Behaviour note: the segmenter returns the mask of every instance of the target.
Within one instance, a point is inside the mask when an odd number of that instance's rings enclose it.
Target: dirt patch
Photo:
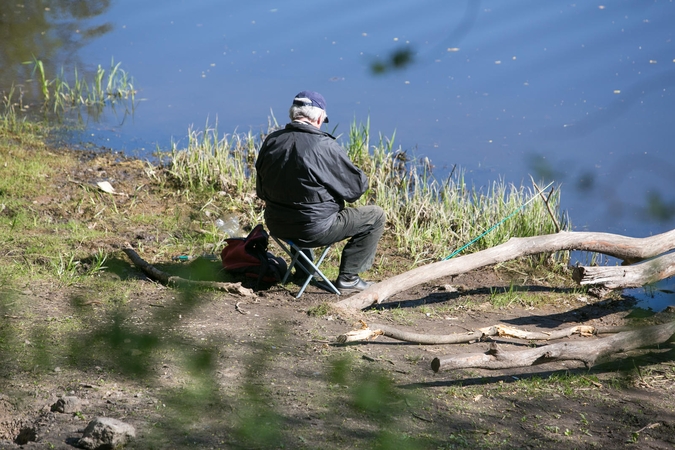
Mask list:
[[[549,330],[581,324],[607,326],[674,320],[665,313],[647,318],[636,317],[631,298],[599,300],[577,291],[559,277],[552,280],[519,274],[504,268],[489,268],[424,285],[399,294],[378,307],[348,315],[329,308],[337,298],[312,285],[300,299],[294,298],[298,285],[272,286],[249,298],[208,291],[184,292],[155,283],[132,265],[118,247],[125,241],[142,248],[145,260],[184,276],[223,276],[217,262],[174,263],[153,245],[166,238],[149,224],[131,224],[122,217],[98,222],[96,205],[69,206],[84,187],[106,178],[121,192],[136,192],[135,196],[114,198],[118,211],[140,204],[151,215],[172,214],[176,204],[148,180],[143,163],[108,154],[85,157],[77,170],[51,182],[53,195],[35,198],[34,208],[57,223],[79,217],[90,226],[110,229],[109,238],[86,244],[92,255],[101,248],[111,253],[107,269],[98,274],[101,284],[65,285],[48,282],[4,287],[0,339],[5,346],[0,374],[0,448],[73,448],[91,417],[114,417],[137,427],[137,438],[127,448],[511,448],[672,448],[675,443],[675,350],[671,341],[657,348],[621,354],[588,370],[581,363],[563,362],[499,371],[472,369],[434,373],[429,365],[435,356],[487,351],[488,342],[423,346],[381,337],[371,342],[337,345],[335,337],[359,326],[357,321],[386,323],[404,330],[432,334],[462,333],[500,323],[530,330]],[[50,406],[66,395],[84,400],[77,412],[57,413]],[[498,342],[509,349],[527,348],[537,343],[499,337]],[[499,307],[494,298],[500,291],[512,296]],[[380,253],[392,258],[401,258],[384,247]],[[599,338],[575,336],[567,340]],[[238,280],[252,287],[253,280]]]

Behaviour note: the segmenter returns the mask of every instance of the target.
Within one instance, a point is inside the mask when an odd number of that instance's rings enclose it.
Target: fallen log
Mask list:
[[[443,335],[434,335],[409,332],[396,329],[385,325],[373,324],[369,326],[362,322],[363,327],[338,336],[336,340],[341,344],[353,342],[372,340],[382,335],[401,341],[420,344],[434,345],[467,343],[481,340],[487,337],[507,337],[528,340],[553,340],[578,334],[582,336],[591,336],[602,331],[592,326],[576,326],[558,330],[553,330],[549,332],[521,330],[517,328],[500,324],[462,333],[455,333]],[[605,328],[602,332],[612,332]]]
[[[469,368],[480,368],[493,370],[531,366],[556,361],[573,360],[582,361],[589,368],[599,361],[613,354],[643,347],[651,346],[663,343],[670,339],[675,332],[675,321],[663,324],[651,326],[631,331],[622,332],[609,337],[592,340],[573,342],[562,342],[519,351],[505,351],[497,344],[493,342],[486,353],[472,353],[454,356],[435,357],[430,364],[433,371]]]
[[[601,285],[608,289],[631,288],[643,286],[675,275],[675,254],[668,254],[631,266],[599,266],[587,267],[585,266],[575,267],[573,271],[573,279],[581,285]]]
[[[441,277],[457,275],[479,268],[530,255],[568,250],[577,250],[601,253],[627,261],[634,262],[659,255],[675,248],[675,229],[665,233],[644,238],[635,238],[607,233],[585,232],[567,232],[524,238],[513,238],[503,244],[471,254],[422,266],[375,284],[365,290],[336,303],[337,307],[348,309],[363,309],[375,304],[381,303],[397,293],[404,291],[418,285]]]
[[[168,274],[156,268],[142,259],[129,245],[122,249],[132,261],[136,267],[143,271],[148,277],[165,285],[176,287],[207,288],[245,296],[255,296],[253,290],[244,287],[239,283],[230,283],[207,281],[190,280]]]

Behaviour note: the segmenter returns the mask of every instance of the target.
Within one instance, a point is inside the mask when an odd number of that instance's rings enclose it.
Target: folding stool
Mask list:
[[[307,278],[296,297],[299,298],[304,292],[311,281],[317,274],[323,279],[323,283],[317,282],[319,286],[340,296],[340,292],[323,273],[319,268],[328,252],[332,246],[332,244],[326,246],[322,252],[316,264],[303,252],[303,248],[298,246],[290,240],[279,238],[272,236],[275,241],[288,255],[292,259],[281,282],[282,284],[286,283],[294,266],[298,266],[307,274]],[[298,261],[302,258],[302,262]]]

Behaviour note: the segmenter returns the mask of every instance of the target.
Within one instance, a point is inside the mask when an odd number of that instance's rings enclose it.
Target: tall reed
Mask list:
[[[136,91],[134,87],[133,80],[125,71],[120,68],[121,63],[116,64],[112,59],[110,68],[107,72],[100,64],[89,83],[75,68],[71,77],[67,76],[62,68],[57,76],[52,79],[48,78],[44,63],[33,56],[33,60],[23,63],[33,65],[32,75],[38,84],[43,99],[43,109],[58,113],[66,111],[71,108],[82,106],[100,108],[110,104],[115,104],[119,102],[124,102],[125,107],[133,109],[136,101]]]
[[[36,123],[33,121],[27,120],[26,113],[28,106],[23,103],[23,91],[12,84],[8,91],[2,93],[2,100],[0,103],[0,136],[11,133],[15,139],[18,138],[23,141],[32,139],[35,135],[48,129],[48,125],[41,123]]]
[[[188,132],[186,148],[179,148],[177,143],[172,143],[172,149],[169,155],[161,155],[170,157],[169,172],[174,179],[184,186],[194,189],[207,187],[237,195],[255,191],[254,165],[258,150],[258,139],[250,132],[244,135],[236,133],[220,137],[217,124],[212,127],[207,123],[203,132],[190,128]]]

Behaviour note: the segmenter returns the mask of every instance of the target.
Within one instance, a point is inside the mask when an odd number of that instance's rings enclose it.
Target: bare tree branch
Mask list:
[[[172,276],[156,268],[142,259],[128,244],[122,249],[136,266],[152,279],[165,285],[179,287],[192,287],[207,288],[245,296],[255,296],[255,293],[250,289],[244,287],[239,283],[229,283],[206,281],[189,280],[176,276]]]
[[[667,254],[645,262],[631,266],[606,266],[576,267],[573,272],[573,279],[582,285],[602,285],[607,288],[612,289],[640,287],[675,275],[675,254]]]
[[[501,245],[471,254],[422,266],[375,284],[363,291],[336,303],[337,307],[348,309],[363,309],[375,304],[381,303],[397,293],[404,291],[413,287],[442,277],[456,275],[479,268],[529,255],[567,250],[580,250],[601,253],[625,260],[638,261],[655,256],[675,248],[675,229],[665,233],[644,238],[636,238],[607,233],[589,232],[568,232],[524,238],[513,238]]]

